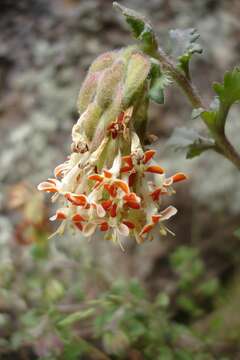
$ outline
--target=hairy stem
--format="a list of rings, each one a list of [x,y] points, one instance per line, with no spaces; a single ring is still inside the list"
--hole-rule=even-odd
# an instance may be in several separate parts
[[[193,108],[201,108],[207,110],[197,90],[190,80],[179,70],[178,70],[173,62],[161,48],[159,48],[157,53],[155,56],[165,70],[167,70],[186,95]],[[233,146],[229,141],[224,131],[219,131],[211,129],[208,125],[203,119],[204,122],[210,131],[215,141],[216,146],[221,154],[231,162],[240,170],[240,156],[237,152]]]

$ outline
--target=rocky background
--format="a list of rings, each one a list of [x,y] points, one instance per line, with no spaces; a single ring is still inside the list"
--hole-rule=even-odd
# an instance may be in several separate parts
[[[64,160],[69,153],[71,128],[77,119],[76,102],[80,86],[89,65],[97,55],[107,50],[121,47],[134,42],[121,18],[112,8],[112,2],[107,0],[2,0],[0,4],[0,179],[1,186],[0,201],[0,287],[0,312],[10,298],[9,306],[26,313],[29,304],[24,295],[28,290],[21,287],[32,268],[36,269],[31,250],[36,242],[36,229],[49,234],[52,230],[46,219],[54,210],[48,201],[44,202],[41,196],[35,192],[35,186],[50,175],[53,168]],[[178,170],[187,172],[190,180],[178,187],[175,201],[180,213],[171,223],[171,227],[177,235],[139,246],[127,241],[125,254],[118,248],[97,238],[90,242],[67,233],[62,239],[51,240],[55,250],[49,262],[58,269],[66,262],[66,273],[62,274],[68,284],[76,280],[68,256],[78,252],[81,269],[89,269],[87,287],[90,294],[96,295],[101,287],[98,275],[93,274],[92,268],[100,269],[110,283],[120,276],[128,280],[135,276],[144,284],[152,296],[162,289],[174,297],[176,290],[176,278],[171,268],[168,258],[180,245],[197,248],[206,269],[206,277],[217,281],[227,294],[227,301],[220,305],[216,295],[211,305],[203,304],[205,317],[192,322],[203,331],[209,331],[209,319],[220,313],[226,327],[230,329],[227,335],[221,326],[216,334],[230,359],[240,359],[240,351],[236,343],[240,333],[239,298],[238,279],[240,251],[239,238],[233,234],[240,226],[239,214],[240,208],[240,175],[232,165],[215,153],[207,153],[194,160],[186,160],[183,152],[173,152],[168,144],[168,140],[175,127],[202,128],[199,120],[191,120],[191,110],[180,90],[172,87],[168,90],[165,106],[152,106],[150,111],[149,132],[159,137],[156,147],[160,148],[160,164],[171,172]],[[196,27],[200,34],[204,53],[195,57],[192,66],[193,78],[206,102],[210,102],[213,95],[210,84],[214,81],[221,81],[224,72],[239,63],[240,49],[240,3],[236,0],[127,0],[120,3],[141,12],[151,19],[164,47],[168,50],[168,30],[176,28]],[[231,111],[228,132],[236,147],[240,150],[240,137],[239,106]],[[0,332],[5,339],[14,328],[7,331],[6,319],[0,320]],[[182,320],[188,311],[175,304],[176,318]],[[36,266],[40,274],[46,274],[49,269],[45,263]]]

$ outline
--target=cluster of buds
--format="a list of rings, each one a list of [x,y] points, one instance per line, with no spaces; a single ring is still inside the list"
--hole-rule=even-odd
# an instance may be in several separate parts
[[[62,221],[56,233],[62,234],[66,226],[74,227],[87,237],[92,235],[98,230],[104,233],[106,239],[110,239],[121,245],[121,236],[133,236],[139,244],[146,239],[152,239],[156,233],[165,234],[168,230],[163,223],[177,212],[176,207],[170,206],[161,211],[160,206],[162,196],[173,194],[172,184],[186,178],[183,173],[178,173],[170,177],[166,177],[164,169],[152,160],[156,151],[149,149],[144,152],[143,145],[147,118],[149,75],[151,65],[149,58],[134,47],[129,47],[121,50],[106,53],[97,58],[91,65],[86,78],[81,88],[78,101],[79,119],[72,129],[72,152],[66,162],[57,166],[54,173],[55,177],[39,184],[38,189],[46,192],[53,193],[53,202],[61,195],[62,205],[51,219]]]

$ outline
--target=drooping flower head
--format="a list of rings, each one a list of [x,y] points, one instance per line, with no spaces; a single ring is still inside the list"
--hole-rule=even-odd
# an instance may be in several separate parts
[[[163,196],[170,195],[174,192],[172,187],[173,183],[183,180],[187,177],[181,172],[167,178],[164,169],[152,160],[156,152],[151,149],[145,150],[143,146],[147,119],[148,97],[148,77],[151,65],[149,58],[133,47],[121,50],[104,54],[97,58],[90,67],[89,71],[80,91],[78,102],[80,117],[72,130],[72,153],[64,163],[57,166],[54,172],[55,177],[39,184],[38,189],[46,192],[53,193],[53,201],[61,197],[63,201],[61,206],[50,220],[60,220],[61,224],[56,233],[62,233],[67,226],[73,227],[87,237],[91,236],[97,231],[103,232],[106,239],[110,239],[121,245],[121,236],[127,236],[134,237],[138,243],[142,243],[145,239],[152,239],[155,233],[165,234],[168,230],[163,223],[178,212],[173,205],[161,210],[161,200]]]

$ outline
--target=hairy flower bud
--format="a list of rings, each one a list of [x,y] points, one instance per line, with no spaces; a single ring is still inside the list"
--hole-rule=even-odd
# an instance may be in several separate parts
[[[77,104],[78,110],[81,115],[85,110],[86,110],[88,106],[93,100],[96,93],[96,91],[98,83],[100,77],[100,73],[89,73],[84,81],[79,93]]]
[[[89,72],[98,72],[103,70],[111,66],[116,59],[117,55],[117,51],[110,51],[112,52],[107,52],[99,56],[94,60],[89,69]]]
[[[143,86],[146,79],[150,70],[150,60],[144,55],[140,53],[135,53],[130,57],[127,68],[125,84],[124,85],[124,104],[126,107],[129,106],[134,96],[141,88]]]
[[[111,66],[112,67],[106,69],[102,74],[98,84],[96,96],[96,100],[99,105],[100,106],[104,109],[105,108],[111,103],[114,98],[117,86],[123,78],[124,74],[124,70],[125,68],[124,63],[120,60],[116,62]]]

